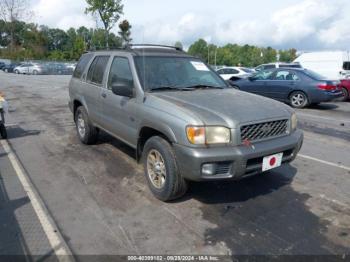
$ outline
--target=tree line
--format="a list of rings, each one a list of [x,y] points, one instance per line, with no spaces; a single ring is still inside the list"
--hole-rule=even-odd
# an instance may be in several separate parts
[[[188,53],[201,58],[211,65],[242,66],[251,67],[255,67],[262,64],[280,61],[281,62],[290,62],[294,61],[297,57],[297,49],[279,50],[275,49],[271,47],[261,47],[249,45],[228,44],[224,46],[216,46],[216,45],[207,43],[204,39],[200,39],[189,47]],[[181,45],[178,41],[176,45]]]
[[[114,28],[123,13],[123,6],[120,0],[86,0],[87,4],[85,11],[86,14],[92,14],[96,19],[96,23],[101,22],[104,28],[87,28],[83,26],[77,29],[71,28],[65,31],[58,28],[50,28],[45,25],[40,25],[24,22],[29,15],[33,15],[27,11],[29,6],[29,0],[0,0],[0,57],[15,60],[35,59],[64,60],[77,60],[85,50],[94,50],[106,48],[118,48],[131,42],[131,26],[127,19],[118,24],[119,30],[118,35],[110,31]]]

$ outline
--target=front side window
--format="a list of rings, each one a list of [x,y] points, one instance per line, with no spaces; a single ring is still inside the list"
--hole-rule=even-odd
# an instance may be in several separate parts
[[[115,85],[121,84],[130,88],[131,90],[134,86],[132,72],[127,58],[119,57],[115,57],[112,63],[109,75],[108,82],[108,89],[112,89],[112,86]]]
[[[156,56],[140,56],[135,58],[135,62],[140,81],[145,91],[166,88],[176,88],[180,89],[201,86],[208,88],[226,88],[227,86],[225,82],[216,73],[200,60],[192,57],[170,57],[164,56],[160,57]]]
[[[240,72],[234,69],[226,69],[226,74],[237,74]]]
[[[87,81],[98,85],[101,85],[103,81],[103,77],[106,69],[109,58],[109,56],[97,56],[93,61],[89,69],[87,77]]]

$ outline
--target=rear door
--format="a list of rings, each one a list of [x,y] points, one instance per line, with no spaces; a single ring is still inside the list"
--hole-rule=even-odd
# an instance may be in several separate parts
[[[282,69],[275,72],[272,77],[272,80],[268,82],[266,89],[266,96],[277,100],[284,101],[288,99],[288,96],[292,91],[297,86],[300,81],[298,76],[296,72],[291,70],[286,70]]]
[[[91,120],[99,125],[103,124],[102,123],[101,118],[102,111],[101,98],[100,94],[103,87],[103,83],[106,76],[106,70],[108,62],[109,62],[110,56],[104,55],[99,56],[95,56],[90,66],[86,76],[86,82],[84,85],[84,90],[82,90],[88,110],[89,116]]]
[[[113,84],[118,83],[125,83],[130,89],[134,91],[134,79],[128,57],[124,56],[115,56],[112,61],[109,72],[105,89],[103,89],[101,94],[103,110],[103,127],[128,144],[132,146],[136,146],[137,134],[137,130],[136,99],[134,98],[120,96],[113,93],[112,88]]]

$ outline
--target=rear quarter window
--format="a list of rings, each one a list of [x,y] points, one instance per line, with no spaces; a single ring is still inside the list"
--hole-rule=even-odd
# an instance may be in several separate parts
[[[82,75],[85,70],[86,67],[93,56],[93,54],[84,54],[80,59],[73,74],[73,77],[76,78],[81,78]]]

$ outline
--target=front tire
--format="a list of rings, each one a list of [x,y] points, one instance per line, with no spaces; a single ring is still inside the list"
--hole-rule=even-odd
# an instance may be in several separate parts
[[[76,110],[75,117],[75,121],[76,125],[77,133],[81,142],[84,144],[89,145],[95,144],[98,138],[98,129],[95,127],[93,125],[89,119],[88,116],[86,109],[82,106]]]
[[[143,162],[145,171],[145,175],[150,189],[154,196],[161,201],[170,201],[182,197],[187,192],[188,186],[187,182],[181,175],[177,166],[175,154],[171,145],[164,139],[158,136],[156,136],[149,139],[146,143],[143,152]]]
[[[0,127],[0,134],[3,139],[7,139],[7,131],[5,126],[3,125],[5,124],[1,124]]]
[[[14,71],[15,74],[19,74],[19,71],[17,70]]]
[[[290,105],[295,108],[299,108],[300,109],[306,107],[309,103],[307,95],[304,92],[300,91],[295,91],[297,92],[293,92],[290,96]]]

